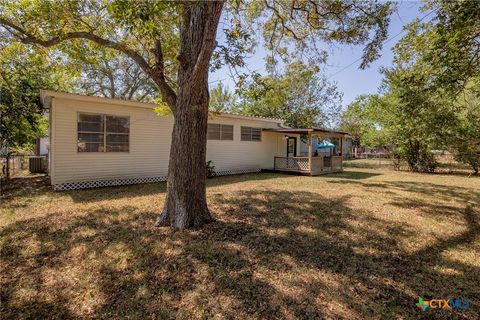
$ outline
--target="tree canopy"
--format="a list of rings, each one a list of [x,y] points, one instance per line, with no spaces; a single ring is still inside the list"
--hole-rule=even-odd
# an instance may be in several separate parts
[[[73,90],[79,93],[90,95],[127,100],[146,102],[152,102],[159,97],[159,93],[155,84],[138,66],[135,62],[128,57],[123,55],[119,55],[114,51],[110,49],[104,49],[100,47],[83,52],[77,52],[75,57],[69,57],[66,63],[68,67],[77,69],[78,75],[78,79],[75,83]]]
[[[478,78],[480,71],[480,1],[473,1],[427,0],[424,4],[422,10],[433,16],[427,23],[418,19],[406,26],[407,33],[395,47],[395,62],[401,68],[415,68],[419,73],[428,74],[429,80],[427,84],[429,89],[441,88],[455,93],[462,90],[471,78]]]
[[[308,66],[301,62],[297,61],[288,64],[282,74],[262,76],[258,74],[253,74],[252,81],[237,89],[240,99],[237,111],[246,115],[264,116],[284,119],[286,125],[299,128],[304,127],[333,127],[337,124],[340,113],[342,95],[337,90],[336,86],[328,82],[316,65]]]
[[[412,171],[432,171],[437,166],[431,150],[439,149],[452,151],[458,160],[470,164],[474,172],[478,172],[478,165],[480,161],[480,124],[478,91],[480,75],[480,3],[476,1],[450,1],[436,0],[426,2],[422,9],[432,16],[431,21],[423,22],[419,19],[406,26],[407,33],[394,48],[394,65],[385,70],[384,92],[383,96],[367,98],[368,103],[362,105],[363,97],[351,105],[343,115],[344,125],[355,130],[363,145],[375,146],[381,143],[388,145],[396,157],[407,162]],[[375,122],[375,130],[367,129]],[[375,112],[366,112],[373,107]],[[373,131],[374,135],[369,135],[365,133]]]
[[[55,58],[29,49],[17,44],[0,48],[0,145],[0,149],[7,147],[12,151],[31,146],[35,138],[46,134],[46,120],[43,116],[43,110],[40,103],[39,90],[46,87],[61,90],[68,90],[71,86],[71,74],[62,65],[57,63]]]
[[[231,111],[235,108],[236,100],[236,96],[228,90],[228,88],[223,85],[222,82],[220,82],[215,86],[210,89],[210,93],[209,110],[216,112],[226,112]]]

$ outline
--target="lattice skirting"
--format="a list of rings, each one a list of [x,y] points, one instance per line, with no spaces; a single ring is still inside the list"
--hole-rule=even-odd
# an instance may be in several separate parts
[[[261,171],[261,169],[259,168],[252,168],[250,169],[236,169],[220,171],[216,171],[215,174],[217,176],[233,175],[240,174],[253,173],[257,173]]]
[[[167,180],[167,176],[161,176],[157,177],[148,177],[130,178],[116,179],[106,180],[86,181],[72,182],[52,185],[54,190],[67,190],[82,189],[102,187],[116,186],[136,184],[151,183],[161,182]]]
[[[116,179],[106,180],[86,181],[72,182],[52,185],[54,190],[69,190],[82,189],[104,187],[127,185],[137,184],[152,183],[162,182],[167,180],[167,176],[160,176],[156,177],[146,177],[132,178]],[[235,169],[215,172],[215,176],[220,176],[240,174],[259,172],[262,170],[255,167],[255,169]]]

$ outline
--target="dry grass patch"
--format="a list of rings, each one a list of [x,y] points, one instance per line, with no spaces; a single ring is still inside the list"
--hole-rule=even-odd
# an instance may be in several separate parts
[[[433,298],[466,297],[473,303],[468,311],[429,310],[429,318],[479,318],[480,298],[480,182],[479,178],[449,175],[426,175],[379,170],[352,168],[341,174],[315,177],[257,174],[209,179],[208,196],[211,210],[218,220],[202,229],[180,232],[153,226],[162,205],[165,191],[165,184],[134,186],[54,193],[47,188],[20,189],[2,199],[0,220],[1,234],[1,318],[99,318],[258,319],[371,318],[405,319],[422,317],[415,305],[418,297]]]

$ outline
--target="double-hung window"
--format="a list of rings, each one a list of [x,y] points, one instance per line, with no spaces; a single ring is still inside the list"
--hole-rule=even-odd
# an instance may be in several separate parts
[[[261,133],[262,129],[260,128],[248,127],[242,126],[241,129],[241,141],[261,141]]]
[[[207,139],[210,140],[233,140],[233,125],[215,124],[208,123],[207,134]]]
[[[129,152],[129,137],[130,121],[129,117],[124,116],[120,116],[100,114],[80,113],[78,115],[77,126],[77,148],[78,152]]]

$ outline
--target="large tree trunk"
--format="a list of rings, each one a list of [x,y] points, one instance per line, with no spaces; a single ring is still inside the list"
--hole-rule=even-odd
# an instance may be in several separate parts
[[[209,94],[208,89],[208,79],[209,63],[215,44],[215,37],[223,2],[197,2],[185,4],[180,35],[180,53],[178,58],[180,62],[178,74],[178,92],[175,106],[172,110],[174,115],[174,123],[170,153],[169,168],[166,199],[163,211],[157,222],[160,225],[167,225],[180,229],[200,226],[213,220],[207,207],[206,194],[206,142]]]

